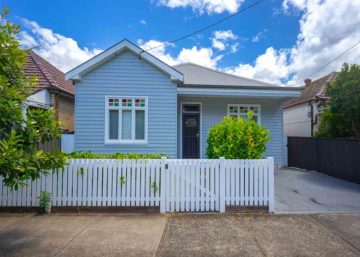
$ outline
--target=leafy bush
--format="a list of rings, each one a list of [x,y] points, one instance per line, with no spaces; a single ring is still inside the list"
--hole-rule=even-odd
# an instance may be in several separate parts
[[[6,19],[8,11],[5,7],[0,14],[0,174],[3,178],[5,185],[10,187],[15,190],[24,185],[26,180],[39,178],[41,174],[49,170],[63,167],[65,163],[65,157],[63,153],[59,151],[52,151],[48,152],[38,151],[38,144],[48,142],[60,137],[60,124],[56,120],[54,110],[43,110],[29,109],[26,119],[22,109],[27,105],[27,99],[31,92],[31,88],[36,86],[36,78],[29,78],[24,72],[24,68],[27,53],[20,48],[18,37],[20,32],[20,28]]]
[[[319,128],[315,136],[325,137],[360,138],[360,65],[353,64],[352,66],[345,63],[342,67],[341,71],[337,76],[335,80],[327,85],[325,93],[330,98],[325,112],[321,116]]]
[[[51,211],[51,197],[50,193],[45,191],[41,191],[40,193],[39,202],[40,212],[43,213],[50,213]]]
[[[207,141],[208,145],[206,153],[207,157],[213,159],[224,157],[228,159],[258,159],[262,158],[262,154],[266,151],[266,143],[270,141],[269,131],[265,129],[254,121],[253,120],[253,114],[249,111],[247,120],[240,118],[225,117],[220,123],[215,125],[210,129],[208,139]]]
[[[67,154],[66,157],[69,159],[161,159],[162,157],[166,157],[166,155],[161,153],[157,154],[151,154],[131,153],[124,153],[104,154],[96,154],[89,151],[85,152],[78,151]]]

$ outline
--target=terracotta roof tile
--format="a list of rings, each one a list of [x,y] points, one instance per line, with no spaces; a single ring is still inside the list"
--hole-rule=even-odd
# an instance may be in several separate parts
[[[69,80],[65,80],[64,73],[48,62],[33,51],[29,50],[28,52],[27,61],[24,68],[25,73],[29,76],[35,76],[37,79],[37,84],[34,90],[35,92],[41,89],[46,88],[54,88],[58,89],[67,93],[74,94],[75,91],[72,82]]]
[[[317,97],[321,97],[325,96],[324,94],[327,83],[332,81],[335,80],[336,76],[337,76],[337,72],[333,72],[329,74],[312,82],[309,86],[305,86],[302,92],[300,97],[292,99],[288,101],[286,101],[283,105],[284,108],[289,108],[289,107],[304,103],[314,99]]]

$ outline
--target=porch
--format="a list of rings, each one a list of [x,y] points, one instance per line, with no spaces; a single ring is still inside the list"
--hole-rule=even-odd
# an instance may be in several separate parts
[[[282,103],[285,98],[274,97],[270,98],[258,97],[247,97],[241,96],[237,97],[231,96],[217,96],[209,95],[205,96],[201,95],[197,96],[193,95],[178,95],[178,137],[178,158],[206,158],[206,153],[208,133],[210,128],[221,121],[226,115],[230,115],[240,117],[246,117],[246,112],[251,111],[256,112],[255,117],[256,121],[267,129],[270,133],[271,140],[267,145],[267,149],[263,157],[274,156],[275,164],[282,165],[286,163],[285,159],[283,129]]]

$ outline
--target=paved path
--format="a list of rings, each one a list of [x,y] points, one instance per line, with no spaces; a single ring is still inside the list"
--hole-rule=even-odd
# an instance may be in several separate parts
[[[38,257],[45,256],[62,256],[67,257],[78,256],[153,256],[159,244],[166,222],[166,216],[158,214],[106,214],[102,215],[96,214],[56,214],[37,216],[39,215],[18,215],[14,214],[8,215],[0,214],[0,257],[15,256],[34,256]]]
[[[328,257],[360,256],[360,215],[243,215],[236,214],[214,215],[185,215],[172,215],[167,225],[156,256],[166,257],[179,256],[264,256],[280,256],[289,257],[293,256]]]
[[[65,257],[80,256],[137,256],[141,257],[152,256],[166,257],[179,256],[308,256],[314,257],[360,256],[360,215],[345,214],[341,215],[297,215],[239,214],[175,214],[171,215],[151,214],[66,214],[36,215],[0,214],[0,257],[27,256],[61,256]]]
[[[287,169],[276,170],[275,175],[275,212],[278,213],[330,213],[360,213],[360,185],[352,183],[312,171],[307,171],[296,169]]]

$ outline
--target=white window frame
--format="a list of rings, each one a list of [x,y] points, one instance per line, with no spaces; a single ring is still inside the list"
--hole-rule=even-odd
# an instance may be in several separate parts
[[[105,138],[105,144],[148,144],[148,96],[117,96],[105,96],[105,134],[104,132]],[[131,135],[131,139],[121,139],[122,131],[122,110],[132,110],[132,125],[131,127],[132,131]],[[135,110],[143,110],[145,113],[145,123],[144,140],[136,140],[135,137],[136,132],[135,115]],[[109,139],[109,110],[119,110],[118,138],[119,139]],[[119,107],[109,107],[108,103],[110,98],[119,98]],[[125,107],[121,106],[122,99],[132,99],[133,107]],[[145,107],[135,107],[135,99],[145,99]]]
[[[261,124],[261,105],[259,104],[228,104],[227,107],[227,114],[228,116],[233,115],[235,114],[230,114],[230,106],[243,107],[257,107],[258,109],[258,114],[254,115],[258,117],[258,122],[257,122],[260,126]],[[237,114],[238,118],[240,117],[240,113]]]

